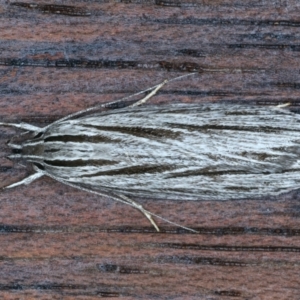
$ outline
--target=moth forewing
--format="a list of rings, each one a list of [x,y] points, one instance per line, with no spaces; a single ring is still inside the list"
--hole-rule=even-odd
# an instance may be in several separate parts
[[[144,197],[178,200],[212,200],[251,199],[267,195],[275,195],[299,187],[300,180],[299,173],[299,137],[300,125],[298,116],[281,108],[260,107],[248,105],[206,103],[204,104],[180,104],[156,106],[131,106],[126,108],[85,115],[80,117],[80,113],[66,117],[42,129],[31,128],[36,133],[36,137],[23,143],[21,156],[34,164],[37,173],[10,187],[25,183],[27,184],[39,177],[47,175],[65,184],[100,195],[108,195],[113,199],[127,204],[140,210],[158,230],[157,226],[150,216],[157,216],[146,210],[132,199]],[[152,97],[165,82],[152,88]],[[136,103],[141,104],[149,99],[149,95]],[[189,230],[194,230],[166,220],[168,222]],[[21,128],[29,130],[31,125],[27,125]]]

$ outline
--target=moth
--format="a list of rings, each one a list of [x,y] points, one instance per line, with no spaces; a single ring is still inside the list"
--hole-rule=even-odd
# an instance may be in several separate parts
[[[104,195],[138,209],[144,214],[159,232],[159,229],[152,217],[156,217],[191,231],[196,231],[165,219],[152,213],[132,199],[136,198],[149,197],[157,199],[188,200],[221,200],[255,198],[265,195],[276,195],[298,187],[300,182],[300,129],[299,116],[281,107],[260,107],[248,105],[212,103],[194,104],[142,105],[157,93],[167,81],[126,98],[107,104],[90,108],[67,116],[43,128],[24,123],[18,124],[0,123],[0,125],[17,127],[33,133],[33,137],[17,145],[11,141],[7,144],[17,153],[9,158],[22,158],[33,164],[35,173],[20,181],[5,187],[10,188],[29,183],[43,176],[48,176],[64,184],[98,195]],[[133,103],[129,98],[144,93],[148,93],[143,99]],[[179,79],[185,75],[171,80]]]

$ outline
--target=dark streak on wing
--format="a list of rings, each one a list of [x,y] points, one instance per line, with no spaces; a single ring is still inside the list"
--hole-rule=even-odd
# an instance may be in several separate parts
[[[114,161],[106,160],[100,160],[102,159],[94,160],[85,160],[80,159],[76,160],[52,160],[54,161],[48,160],[44,160],[44,163],[50,166],[61,167],[74,167],[93,166],[114,165],[115,163]]]
[[[88,142],[93,143],[103,143],[107,142],[112,143],[116,143],[120,142],[120,140],[113,138],[115,139],[110,139],[110,138],[99,135],[92,136],[84,135],[59,135],[55,136],[50,136],[46,138],[45,139],[44,141],[45,143],[50,142],[61,142],[88,143]]]
[[[268,175],[272,173],[276,173],[281,174],[286,173],[299,172],[300,170],[300,169],[285,169],[278,171],[272,170],[272,172],[268,170],[263,171],[260,169],[254,170],[256,169],[238,170],[229,169],[229,168],[233,166],[228,166],[228,169],[220,170],[217,171],[211,170],[208,168],[204,168],[196,170],[192,170],[178,173],[169,173],[171,174],[165,177],[168,178],[186,177],[191,176],[209,176],[213,177],[214,176],[231,175],[235,175],[242,174],[240,175],[253,174]]]
[[[217,130],[226,130],[235,131],[262,132],[266,132],[270,133],[272,132],[276,133],[284,130],[287,131],[295,131],[294,129],[290,129],[278,127],[264,126],[237,126],[221,125],[209,124],[200,126],[194,125],[185,124],[171,123],[166,123],[169,125],[174,128],[178,128],[187,129],[192,131],[196,131]]]
[[[207,168],[203,168],[201,169],[193,170],[177,173],[172,173],[169,175],[165,177],[168,178],[185,177],[192,176],[216,176],[229,175],[244,174],[248,174],[250,173],[244,170],[232,170],[228,169],[226,170],[212,171]]]
[[[83,125],[86,127],[90,127],[105,131],[119,132],[121,133],[128,134],[139,137],[154,138],[152,137],[163,138],[174,138],[174,139],[179,137],[181,133],[179,132],[174,132],[173,130],[153,128],[137,127],[138,126],[133,127],[119,126],[101,126],[87,125]]]
[[[145,166],[147,165],[143,166],[134,166],[128,167],[112,170],[107,171],[99,172],[92,174],[83,175],[80,177],[89,177],[104,176],[125,175],[143,174],[150,173],[160,173],[171,170],[177,166],[165,165],[151,165]]]

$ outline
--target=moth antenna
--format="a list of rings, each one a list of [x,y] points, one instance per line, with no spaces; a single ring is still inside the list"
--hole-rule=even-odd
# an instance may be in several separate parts
[[[142,208],[142,211],[139,207],[139,204],[135,203],[136,204],[131,203],[135,201],[130,199],[130,202],[128,202],[127,197],[122,195],[122,196],[126,198],[126,200],[120,199],[120,196],[118,197],[113,196],[103,193],[92,190],[89,189],[81,186],[77,186],[77,185],[66,181],[60,178],[58,178],[44,171],[38,171],[41,173],[61,183],[65,184],[74,188],[94,194],[101,196],[109,197],[109,198],[121,203],[125,204],[138,209],[144,214],[146,214],[147,218],[150,220],[148,216],[147,217],[148,214],[152,216],[162,220],[170,224],[174,225],[178,227],[195,233],[199,233],[198,231],[171,221],[151,212]],[[151,221],[150,221],[155,228],[159,230],[159,229],[153,220]]]

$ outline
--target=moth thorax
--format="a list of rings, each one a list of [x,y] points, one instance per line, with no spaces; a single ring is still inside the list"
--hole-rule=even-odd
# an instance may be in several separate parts
[[[21,154],[24,155],[42,156],[43,156],[44,152],[44,143],[42,140],[38,141],[34,141],[30,140],[28,141],[23,143],[22,145],[22,149]]]

